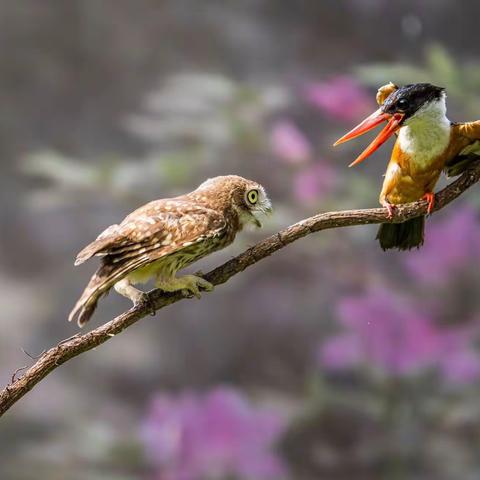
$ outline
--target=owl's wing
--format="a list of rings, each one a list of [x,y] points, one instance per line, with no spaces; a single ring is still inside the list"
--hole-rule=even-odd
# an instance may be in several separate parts
[[[480,120],[472,122],[454,124],[452,128],[458,140],[467,144],[458,154],[446,163],[445,170],[447,176],[452,177],[462,174],[472,161],[478,160],[480,157]]]
[[[223,215],[213,210],[199,206],[193,206],[185,202],[166,202],[158,201],[147,205],[129,215],[121,224],[109,227],[93,242],[86,247],[78,254],[75,264],[79,265],[93,256],[102,256],[106,263],[123,265],[127,271],[131,271],[182,248],[221,234],[227,226]]]

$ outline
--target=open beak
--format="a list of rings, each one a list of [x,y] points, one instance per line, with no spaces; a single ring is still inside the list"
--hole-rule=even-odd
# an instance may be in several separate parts
[[[393,114],[383,113],[380,108],[364,120],[356,127],[336,141],[334,145],[335,146],[360,136],[376,127],[386,120],[388,123],[370,144],[360,155],[356,160],[349,165],[351,167],[363,161],[380,147],[384,143],[400,128],[400,124],[404,116],[404,113],[397,113]]]

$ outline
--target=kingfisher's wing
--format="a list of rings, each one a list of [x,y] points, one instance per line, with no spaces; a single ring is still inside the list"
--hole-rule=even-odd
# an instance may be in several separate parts
[[[480,120],[472,122],[460,123],[452,125],[452,134],[455,135],[459,142],[464,146],[457,155],[447,162],[445,168],[445,172],[448,177],[458,176],[464,172],[472,162],[480,159]]]
[[[458,134],[469,139],[474,140],[480,140],[480,120],[477,121],[462,123],[455,124],[454,127],[457,130]]]

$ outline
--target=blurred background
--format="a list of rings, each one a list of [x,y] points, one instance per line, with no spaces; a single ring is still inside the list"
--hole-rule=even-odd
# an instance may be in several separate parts
[[[102,230],[148,200],[188,192],[210,176],[233,173],[256,179],[268,189],[276,211],[262,231],[241,233],[234,245],[194,267],[209,270],[274,231],[320,211],[376,206],[390,148],[386,146],[358,168],[346,168],[367,143],[366,138],[332,150],[333,141],[375,109],[375,89],[389,80],[399,84],[426,81],[447,87],[450,119],[466,121],[480,118],[480,62],[478,58],[478,1],[435,0],[391,2],[384,0],[289,1],[281,0],[129,0],[0,1],[0,264],[0,303],[1,307],[0,380],[5,386],[17,368],[32,364],[32,357],[78,331],[65,319],[96,265],[73,266],[74,255]],[[309,236],[244,272],[199,301],[184,301],[143,320],[106,344],[60,367],[10,410],[0,421],[0,479],[35,479],[269,480],[480,479],[480,300],[478,295],[480,250],[480,196],[476,187],[427,222],[427,242],[422,250],[402,254],[382,252],[375,241],[375,226],[337,230]],[[130,307],[126,300],[113,293],[101,303],[89,327],[96,327]]]

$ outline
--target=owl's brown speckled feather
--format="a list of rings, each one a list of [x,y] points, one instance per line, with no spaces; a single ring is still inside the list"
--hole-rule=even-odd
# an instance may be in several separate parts
[[[70,314],[69,320],[77,319],[79,326],[83,326],[93,314],[99,299],[113,287],[136,304],[145,294],[132,286],[137,283],[144,283],[153,277],[156,281],[156,286],[166,291],[186,290],[199,297],[199,287],[209,291],[213,286],[201,278],[191,275],[175,278],[177,271],[199,259],[232,243],[236,235],[246,223],[260,224],[256,215],[270,211],[271,206],[263,188],[255,182],[231,175],[209,179],[191,193],[174,198],[157,200],[144,205],[127,216],[120,224],[110,226],[78,254],[75,264],[79,265],[94,256],[101,256],[101,265],[90,280],[84,292]]]

